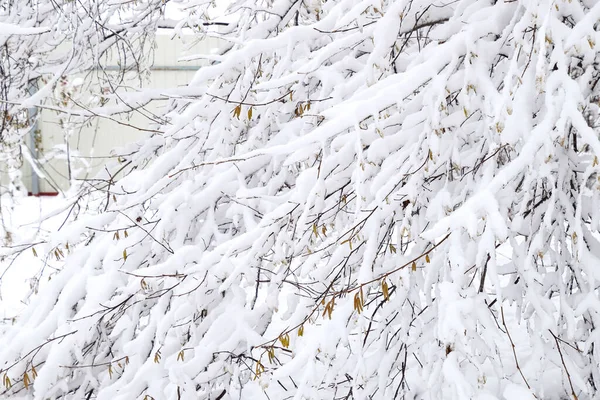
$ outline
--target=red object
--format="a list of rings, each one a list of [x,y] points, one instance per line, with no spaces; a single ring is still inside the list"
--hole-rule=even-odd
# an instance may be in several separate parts
[[[35,195],[30,192],[28,192],[28,196],[40,197],[53,196],[57,196],[58,194],[58,192],[41,192]]]

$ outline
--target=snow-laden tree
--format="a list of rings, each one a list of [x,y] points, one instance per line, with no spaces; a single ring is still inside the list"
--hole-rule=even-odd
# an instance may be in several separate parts
[[[600,4],[594,0],[459,0],[455,1],[405,0],[359,1],[239,0],[229,9],[232,28],[217,34],[230,42],[229,52],[209,56],[215,63],[199,70],[188,87],[145,96],[172,96],[172,110],[160,132],[132,147],[132,155],[111,166],[72,200],[71,221],[36,249],[53,272],[15,325],[3,328],[0,356],[4,398],[135,399],[592,399],[600,390],[599,211],[598,66]],[[206,4],[190,1],[188,10],[201,13]]]
[[[81,115],[82,108],[100,104],[74,104],[72,97],[74,93],[68,82],[76,74],[80,74],[81,90],[96,92],[94,98],[99,100],[123,87],[127,73],[142,74],[151,61],[150,45],[165,6],[165,0],[124,1],[94,0],[1,0],[0,8],[0,172],[3,176],[0,193],[13,195],[25,191],[21,177],[23,163],[26,159],[41,174],[44,168],[35,158],[39,139],[39,132],[35,132],[36,106],[50,106],[63,116],[63,120],[72,126],[90,121],[91,114]],[[9,243],[13,230],[9,221],[12,208],[10,199],[6,198],[0,211],[2,243]],[[109,60],[120,64],[122,68],[118,71],[108,71],[104,68]],[[64,130],[67,141],[68,130]]]

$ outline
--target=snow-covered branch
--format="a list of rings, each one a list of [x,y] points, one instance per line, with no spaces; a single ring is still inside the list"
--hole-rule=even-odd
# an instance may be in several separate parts
[[[117,160],[83,190],[77,201],[87,208],[37,250],[53,255],[58,272],[40,288],[24,315],[3,333],[0,367],[10,381],[2,395],[31,398],[166,399],[338,399],[595,398],[600,384],[597,327],[600,322],[598,293],[599,229],[598,51],[600,4],[584,0],[570,2],[466,0],[450,2],[417,0],[357,1],[237,0],[229,9],[227,30],[218,33],[232,45],[218,62],[199,70],[188,88],[164,95],[172,99],[171,123],[147,140],[130,147],[131,156]]]

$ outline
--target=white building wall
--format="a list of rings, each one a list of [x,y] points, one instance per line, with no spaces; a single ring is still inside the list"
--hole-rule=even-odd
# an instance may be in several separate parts
[[[117,156],[114,149],[144,138],[151,134],[118,123],[105,118],[93,117],[88,125],[71,133],[68,142],[71,165],[71,177],[69,171],[66,155],[67,146],[65,136],[65,130],[61,127],[60,120],[67,118],[64,113],[44,109],[39,111],[38,129],[40,133],[42,150],[38,155],[41,171],[46,176],[39,179],[39,193],[53,193],[66,190],[70,185],[70,179],[79,179],[93,176],[109,158]],[[208,39],[196,44],[190,49],[186,49],[186,43],[180,38],[171,39],[168,35],[158,35],[153,67],[148,80],[139,83],[139,79],[132,79],[129,83],[131,87],[118,90],[137,90],[141,88],[162,89],[184,86],[192,79],[197,69],[208,63],[204,60],[188,61],[177,61],[180,58],[195,54],[210,54],[220,45],[216,39]],[[121,114],[113,117],[130,125],[147,128],[152,121],[141,114],[147,112],[159,115],[168,102],[164,101],[154,101],[138,112],[134,111],[128,114]],[[31,168],[26,161],[23,166],[23,180],[30,193],[33,187],[32,183],[34,178]],[[84,163],[90,167],[86,171],[83,167]],[[67,77],[70,82],[77,77]]]

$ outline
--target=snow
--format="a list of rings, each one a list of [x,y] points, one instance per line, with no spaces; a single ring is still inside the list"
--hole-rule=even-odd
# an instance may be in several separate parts
[[[8,23],[0,22],[0,36],[9,35],[36,35],[48,32],[51,30],[47,27],[28,27],[16,25]]]
[[[50,267],[45,268],[46,263],[43,257],[43,245],[32,246],[28,243],[35,242],[57,228],[62,221],[60,214],[49,218],[54,210],[61,208],[65,200],[59,197],[24,197],[15,199],[14,209],[9,212],[10,220],[13,231],[14,246],[3,248],[0,253],[4,257],[0,264],[0,319],[9,320],[21,314],[25,307],[27,295],[36,289],[39,280],[47,279],[50,273]],[[37,256],[33,253],[35,248]]]
[[[508,384],[503,393],[504,399],[509,400],[517,399],[528,400],[535,400],[536,398],[530,391],[523,387],[515,384]]]
[[[9,275],[15,287],[0,287],[5,315],[17,317],[3,326],[2,339],[12,345],[0,349],[0,369],[16,383],[1,395],[35,398],[58,397],[112,399],[248,398],[297,399],[367,398],[460,399],[593,399],[600,386],[597,328],[600,321],[596,264],[600,258],[598,101],[593,77],[600,76],[594,24],[599,11],[594,2],[492,1],[365,0],[313,1],[274,0],[264,9],[253,0],[237,0],[227,12],[232,24],[216,34],[232,46],[198,71],[188,87],[125,93],[122,100],[142,105],[155,98],[169,99],[169,110],[148,139],[135,145],[126,163],[115,160],[94,180],[73,188],[66,199],[57,200],[46,230],[30,231],[28,208],[35,200],[20,199],[10,223],[17,245],[36,240],[40,259],[24,253],[14,265],[32,264]],[[24,309],[18,301],[29,277],[43,267],[36,293]],[[84,110],[78,118],[125,111],[127,104]],[[40,366],[31,389],[21,382],[34,364]],[[211,6],[197,1],[192,23]],[[27,105],[48,94],[41,90]]]

